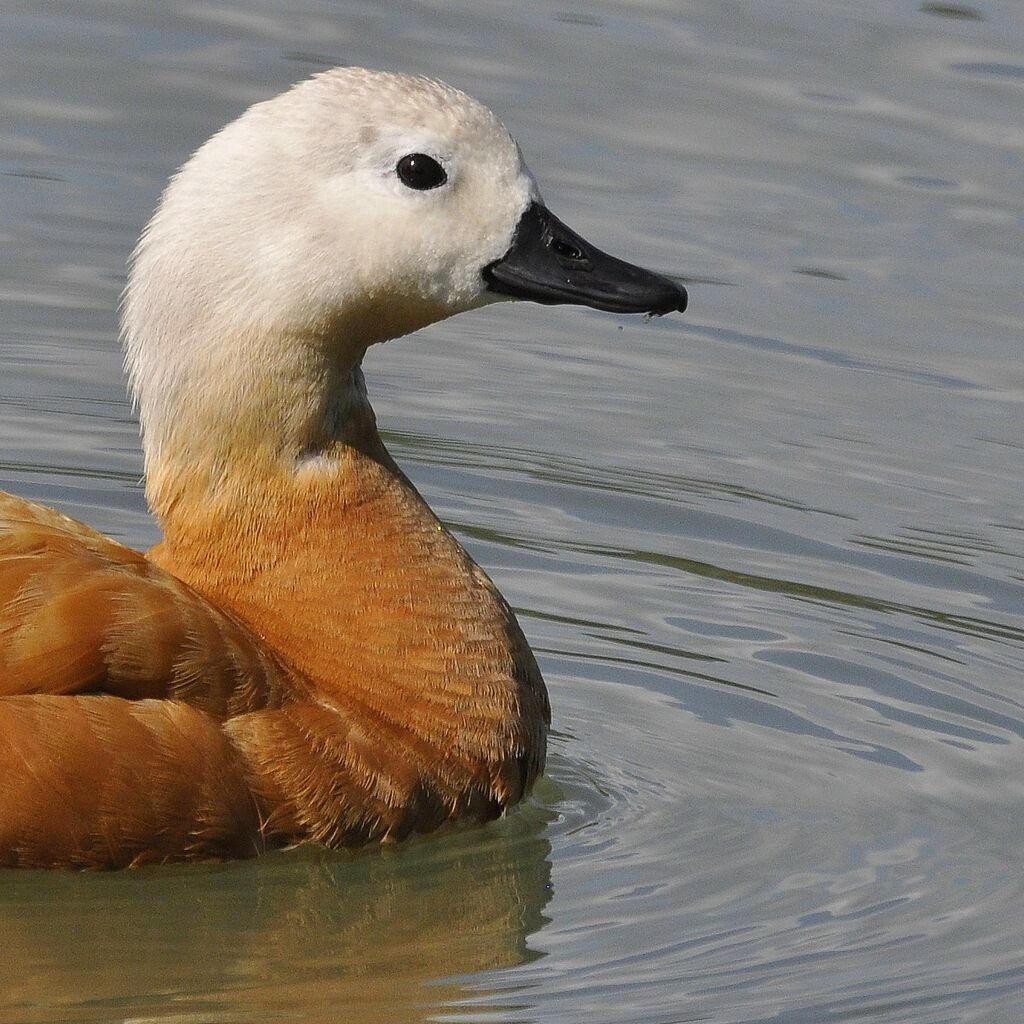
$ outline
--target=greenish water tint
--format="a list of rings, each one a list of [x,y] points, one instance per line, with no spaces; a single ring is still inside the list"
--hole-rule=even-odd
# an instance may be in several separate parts
[[[546,924],[544,909],[550,897],[550,844],[543,832],[552,815],[534,809],[485,831],[453,831],[441,841],[421,841],[338,859],[312,849],[235,865],[137,872],[126,875],[24,872],[3,879],[4,912],[0,933],[5,954],[3,1019],[48,1024],[56,1019],[229,1021],[263,1019],[392,1021],[432,1019],[438,1009],[466,996],[458,981],[436,983],[456,963],[462,971],[496,971],[529,962],[539,954],[528,946],[528,936]],[[62,926],[55,931],[55,908],[61,909]]]
[[[467,315],[369,353],[369,390],[395,456],[516,607],[551,686],[555,728],[548,774],[529,803],[505,821],[351,855],[299,850],[244,864],[102,875],[0,874],[0,1022],[529,1021],[625,1024],[817,1024],[825,1020],[976,1024],[1020,1021],[1024,983],[1024,382],[1024,215],[1024,10],[1016,3],[752,4],[722,0],[517,4],[145,0],[7,0],[0,24],[0,486],[61,508],[135,547],[157,539],[142,498],[137,428],[122,388],[115,316],[127,256],[168,175],[203,139],[246,106],[329,64],[357,63],[437,74],[493,105],[517,136],[554,212],[605,248],[684,279],[692,291],[687,316],[625,321],[589,311],[504,305]]]

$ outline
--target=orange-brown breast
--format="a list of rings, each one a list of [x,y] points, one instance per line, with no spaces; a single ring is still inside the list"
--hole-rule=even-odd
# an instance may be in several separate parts
[[[543,766],[548,706],[542,679],[514,616],[485,574],[470,560],[381,450],[369,455],[349,447],[339,454],[337,471],[287,475],[260,482],[259,503],[240,532],[237,522],[238,497],[168,526],[166,542],[151,553],[153,559],[253,629],[307,680],[311,696],[279,710],[260,711],[234,718],[226,729],[246,759],[271,834],[289,842],[308,838],[334,845],[401,836],[456,817],[489,818],[521,798]],[[225,542],[241,532],[241,543]]]

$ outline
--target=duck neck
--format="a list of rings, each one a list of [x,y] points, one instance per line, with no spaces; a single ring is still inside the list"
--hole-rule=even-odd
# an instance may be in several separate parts
[[[379,435],[360,366],[355,362],[325,370],[316,385],[297,386],[293,379],[281,390],[261,384],[259,408],[204,408],[176,435],[186,439],[182,445],[164,444],[153,453],[147,446],[147,497],[163,531],[163,540],[150,555],[200,590],[238,603],[246,590],[255,593],[254,580],[270,571],[301,573],[305,560],[349,554],[357,538],[349,535],[353,518],[378,491],[389,492],[392,507],[377,511],[393,515],[400,504],[410,526],[435,528],[437,520],[390,456]],[[326,575],[312,566],[300,585],[306,595],[327,587]],[[277,595],[264,595],[271,604]]]
[[[170,539],[202,513],[233,506],[243,508],[268,481],[283,482],[305,468],[340,459],[349,448],[373,458],[386,457],[378,435],[360,366],[366,347],[326,344],[321,336],[296,334],[276,339],[273,346],[259,339],[240,339],[234,346],[212,346],[147,387],[139,396],[145,448],[147,501]]]

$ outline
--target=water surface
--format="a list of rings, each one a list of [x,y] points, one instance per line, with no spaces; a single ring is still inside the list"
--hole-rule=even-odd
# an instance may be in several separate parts
[[[1017,1022],[1024,988],[1024,508],[1024,302],[1024,13],[1018,3],[618,2],[533,4],[56,0],[6,0],[0,25],[0,486],[59,507],[135,547],[156,539],[141,493],[137,427],[120,379],[115,313],[127,255],[167,176],[206,136],[249,104],[326,65],[357,63],[440,75],[494,106],[517,136],[553,210],[599,245],[689,281],[691,312],[648,323],[579,310],[498,305],[371,352],[367,380],[391,448],[431,503],[515,604],[551,687],[555,730],[548,773],[528,805],[503,822],[353,855],[298,850],[246,864],[101,875],[8,873],[0,877],[0,1021],[250,1022],[255,1020],[680,1022]]]

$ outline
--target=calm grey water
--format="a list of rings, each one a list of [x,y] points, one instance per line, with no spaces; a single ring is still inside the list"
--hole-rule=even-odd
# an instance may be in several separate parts
[[[142,499],[136,426],[120,381],[115,312],[127,255],[168,174],[211,132],[247,105],[328,64],[357,63],[438,74],[493,105],[518,137],[554,211],[605,247],[690,281],[691,313],[646,324],[586,311],[503,305],[457,319],[370,353],[367,378],[392,449],[431,502],[516,605],[551,686],[556,730],[548,776],[522,811],[497,824],[351,855],[298,850],[246,864],[101,875],[7,873],[0,876],[0,1021],[252,1022],[261,1020],[639,1022],[1017,1022],[1024,1019],[1024,377],[1024,6],[1015,0],[972,3],[656,0],[584,3],[391,3],[318,0],[3,0],[0,21],[0,486],[56,506],[137,547],[156,539]]]

